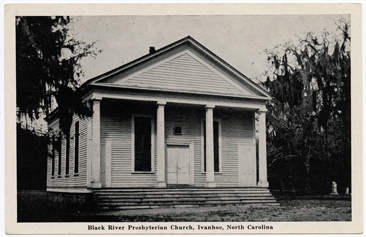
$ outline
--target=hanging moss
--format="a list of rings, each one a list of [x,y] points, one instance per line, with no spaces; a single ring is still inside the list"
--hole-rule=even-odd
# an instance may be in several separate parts
[[[342,38],[338,38],[334,45],[330,45],[328,37],[330,33],[324,33],[321,37],[317,37],[312,33],[307,33],[305,37],[299,40],[299,45],[284,44],[282,53],[275,53],[275,50],[268,50],[268,59],[273,72],[272,78],[268,77],[263,84],[269,91],[273,97],[272,103],[267,106],[268,111],[267,122],[272,131],[268,136],[269,151],[268,155],[270,164],[274,167],[276,162],[291,162],[287,164],[301,164],[296,166],[303,171],[306,171],[302,181],[307,192],[321,189],[310,186],[318,184],[314,181],[312,164],[332,164],[337,165],[342,164],[342,168],[329,171],[324,166],[324,172],[327,172],[328,177],[333,177],[344,185],[350,185],[351,131],[350,70],[350,39],[348,34],[349,22],[341,21],[339,28],[342,34]],[[291,169],[281,169],[272,172],[290,176]],[[293,62],[288,60],[294,58]]]
[[[76,91],[80,84],[79,76],[83,73],[79,62],[82,57],[90,56],[95,56],[97,52],[93,48],[94,43],[88,44],[81,41],[77,41],[70,36],[68,27],[71,23],[71,18],[62,16],[57,16],[53,17],[16,17],[16,87],[17,91],[16,96],[18,112],[19,117],[28,115],[32,119],[39,118],[40,113],[49,114],[55,105],[51,103],[54,98],[59,109],[61,118],[60,126],[63,131],[67,133],[71,124],[71,119],[74,113],[83,116],[89,116],[91,113],[87,107],[82,104],[81,98]],[[69,48],[70,53],[68,58],[61,51]]]

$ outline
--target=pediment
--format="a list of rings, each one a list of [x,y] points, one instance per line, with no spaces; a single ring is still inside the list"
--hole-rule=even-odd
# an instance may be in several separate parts
[[[138,61],[136,64],[130,67],[123,68],[119,71],[105,76],[101,79],[94,82],[95,85],[102,84],[109,86],[124,88],[187,93],[229,96],[237,97],[260,98],[268,97],[265,92],[256,85],[248,79],[244,77],[236,76],[231,72],[227,72],[227,66],[223,63],[213,63],[212,57],[207,49],[208,53],[193,47],[189,45],[179,45],[169,51],[154,55],[147,59]]]

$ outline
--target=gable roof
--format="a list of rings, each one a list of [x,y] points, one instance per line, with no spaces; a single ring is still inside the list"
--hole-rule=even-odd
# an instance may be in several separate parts
[[[146,55],[87,81],[82,87],[93,86],[110,86],[124,88],[180,92],[195,93],[244,97],[252,98],[255,97],[265,99],[270,99],[270,94],[263,88],[251,80],[191,37],[188,36],[147,55]],[[138,67],[144,64],[148,64],[154,61],[154,65],[144,69],[139,69],[135,72]],[[185,49],[173,54],[171,52],[186,45]],[[239,80],[229,80],[234,77]],[[208,59],[212,63],[205,63]],[[228,73],[233,76],[228,77]]]

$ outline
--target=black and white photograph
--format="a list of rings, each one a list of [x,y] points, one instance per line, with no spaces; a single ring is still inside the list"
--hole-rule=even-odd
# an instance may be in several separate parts
[[[6,139],[6,179],[7,234],[191,234],[362,233],[362,146],[361,99],[361,5],[311,4],[287,4],[281,14],[279,5],[213,4],[209,6],[177,4],[148,4],[144,7],[131,4],[74,6],[38,4],[40,8],[9,4],[6,19],[7,47],[5,81],[8,85],[6,105],[12,104],[6,115],[6,134],[13,133],[14,139]]]

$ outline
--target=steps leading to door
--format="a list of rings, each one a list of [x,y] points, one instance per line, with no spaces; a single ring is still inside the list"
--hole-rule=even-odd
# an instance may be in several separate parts
[[[279,205],[267,188],[241,188],[194,188],[174,189],[176,188],[160,189],[149,188],[143,189],[118,188],[100,189],[95,189],[94,194],[95,200],[99,209],[109,210],[138,209],[161,208],[191,207],[214,206],[234,205],[237,206],[251,204],[262,204]]]

